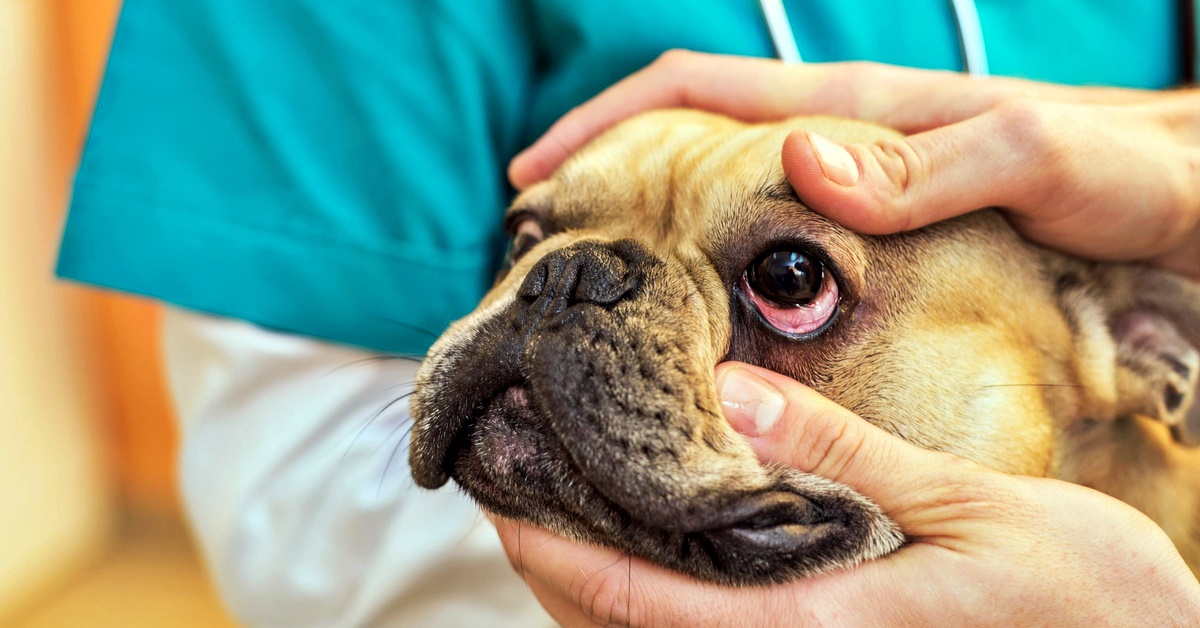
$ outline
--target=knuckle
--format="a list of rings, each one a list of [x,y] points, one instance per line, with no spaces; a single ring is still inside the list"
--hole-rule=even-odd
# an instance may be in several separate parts
[[[830,408],[814,411],[801,434],[802,445],[799,449],[804,457],[801,461],[802,470],[835,479],[842,476],[846,469],[857,462],[863,453],[864,434],[837,411]]]
[[[687,108],[691,106],[689,102],[689,80],[692,76],[696,61],[700,54],[686,49],[671,49],[664,52],[649,66],[639,73],[642,81],[646,82],[649,89],[654,90],[664,90],[672,95],[672,99],[676,106]]]
[[[979,100],[980,111],[994,110],[999,108],[1013,106],[1019,109],[1023,107],[1036,107],[1040,98],[1039,92],[1034,86],[1022,81],[1013,82],[1007,81],[991,81],[979,86],[976,96]]]
[[[1046,102],[1030,98],[1017,98],[999,105],[989,113],[993,125],[991,136],[999,142],[999,148],[1011,159],[1003,167],[1016,174],[1028,195],[1037,197],[1060,196],[1067,190],[1085,189],[1089,171],[1078,149],[1076,109],[1072,106]]]
[[[1033,159],[1042,166],[1061,165],[1068,162],[1066,158],[1070,153],[1064,141],[1062,118],[1059,114],[1058,108],[1048,103],[1029,98],[1016,98],[1004,102],[993,109],[991,114],[996,128],[996,136],[1007,142],[1012,151],[1026,160]]]
[[[696,53],[686,49],[678,48],[674,48],[665,51],[659,55],[651,66],[667,69],[675,69],[690,64],[696,55]]]
[[[867,61],[849,61],[838,64],[842,67],[836,75],[840,76],[842,81],[849,84],[872,84],[872,80],[876,78],[880,67],[878,63]]]
[[[921,183],[929,180],[933,175],[931,165],[925,156],[913,149],[909,142],[901,138],[878,141],[868,146],[872,158],[878,165],[889,185],[877,191],[881,198],[876,198],[876,206],[892,210],[886,213],[906,222],[910,215],[904,211],[894,211],[910,208],[916,200],[915,196]],[[901,230],[907,230],[911,224],[894,225]]]

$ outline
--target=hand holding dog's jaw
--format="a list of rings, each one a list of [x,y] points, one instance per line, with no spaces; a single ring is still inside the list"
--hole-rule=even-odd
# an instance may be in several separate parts
[[[871,234],[896,233],[988,206],[1004,207],[1013,225],[1030,240],[1085,257],[1109,260],[1142,260],[1200,279],[1200,139],[1200,91],[1160,92],[1063,86],[1000,78],[980,80],[956,74],[858,63],[789,65],[767,60],[673,51],[569,113],[510,165],[509,178],[520,189],[549,176],[558,165],[595,136],[625,118],[650,109],[685,106],[713,111],[748,121],[776,120],[802,114],[829,114],[874,121],[915,135],[900,139],[844,146],[850,151],[821,165],[813,148],[815,142],[836,154],[838,145],[800,134],[782,146],[783,162],[800,197],[815,210],[861,232]]]
[[[762,461],[797,469],[849,485],[878,503],[888,516],[903,528],[909,522],[903,519],[904,514],[918,509],[918,505],[907,502],[921,493],[921,488],[943,479],[942,473],[932,471],[945,462],[937,459],[947,455],[928,451],[893,437],[825,398],[815,391],[778,373],[744,363],[723,363],[716,368],[716,380],[726,420],[745,436]],[[962,464],[965,471],[974,471],[978,465],[956,456],[948,464]],[[902,475],[894,472],[899,466],[907,469]]]
[[[786,400],[777,421],[761,434],[752,417],[729,416],[732,426],[755,426],[751,442],[763,460],[831,474],[877,500],[914,541],[899,552],[866,564],[768,588],[727,588],[700,582],[609,549],[572,542],[532,526],[497,518],[493,519],[513,565],[550,613],[563,625],[765,625],[1026,624],[1073,625],[1101,618],[1112,624],[1190,625],[1200,620],[1200,586],[1160,529],[1132,508],[1093,491],[1065,483],[1007,476],[950,455],[924,451],[885,433],[788,378],[744,364],[719,365],[716,381],[749,377],[727,408],[747,407],[746,391],[756,389]],[[903,490],[895,483],[906,477]]]

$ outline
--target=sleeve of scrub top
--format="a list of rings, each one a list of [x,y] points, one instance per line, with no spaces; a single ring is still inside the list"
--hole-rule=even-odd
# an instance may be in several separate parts
[[[521,146],[534,64],[533,35],[521,1],[379,0],[248,2],[241,0],[126,0],[76,181],[57,271],[64,277],[157,298],[191,309],[250,321],[262,326],[385,351],[421,354],[446,323],[467,313],[482,295],[501,256],[500,220],[509,192],[503,176],[507,161]]]
[[[419,626],[548,626],[554,624],[510,566],[492,525],[453,483],[433,492],[414,487],[406,458],[410,423],[406,399],[418,365],[409,360],[382,360],[373,354],[294,335],[272,332],[244,322],[167,308],[164,327],[164,355],[181,428],[180,481],[192,528],[225,604],[242,623],[258,627]]]

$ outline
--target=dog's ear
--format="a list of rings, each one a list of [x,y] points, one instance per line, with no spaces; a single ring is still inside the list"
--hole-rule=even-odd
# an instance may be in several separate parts
[[[1200,445],[1200,284],[1176,275],[1133,265],[1094,265],[1067,270],[1059,275],[1059,300],[1076,335],[1077,369],[1084,383],[1100,401],[1090,418],[1119,417],[1139,415],[1161,420],[1168,425],[1177,441],[1190,446]]]

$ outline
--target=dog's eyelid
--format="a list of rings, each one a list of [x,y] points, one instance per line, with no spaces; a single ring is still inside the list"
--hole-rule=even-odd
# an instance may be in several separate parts
[[[536,221],[540,224],[540,217],[534,212],[527,209],[516,209],[509,211],[503,219],[502,226],[505,233],[510,236],[515,236],[517,228],[524,222],[528,220],[532,220]]]
[[[800,251],[813,257],[828,269],[833,271],[840,278],[837,272],[839,266],[837,258],[824,244],[815,238],[799,237],[788,237],[769,240],[764,245],[759,247],[753,259],[757,260],[772,252],[779,251]]]
[[[502,225],[505,232],[510,238],[515,237],[522,232],[530,233],[541,239],[553,231],[551,223],[548,215],[535,209],[511,209],[504,219]]]
[[[521,222],[516,225],[513,238],[519,241],[530,241],[539,242],[545,238],[545,233],[541,224],[537,220],[530,219]]]

